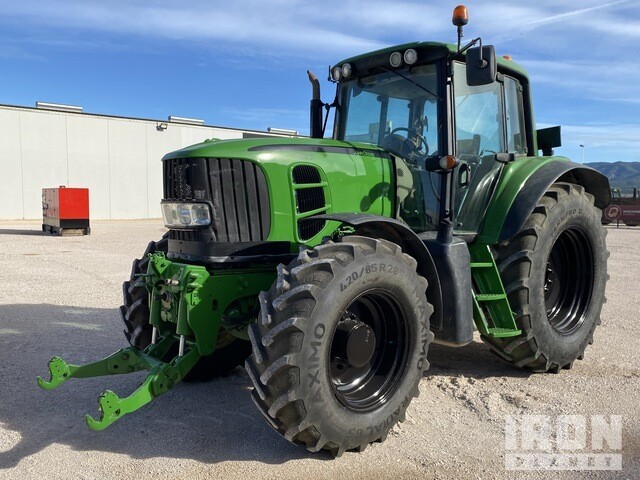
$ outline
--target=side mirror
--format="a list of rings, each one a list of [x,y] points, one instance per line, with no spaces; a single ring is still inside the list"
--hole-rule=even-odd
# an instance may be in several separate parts
[[[542,129],[539,129],[536,131],[538,148],[542,150],[543,156],[552,156],[554,147],[561,147],[561,126],[555,126]]]
[[[468,86],[474,86],[487,85],[491,84],[495,81],[497,73],[497,65],[494,47],[492,44],[479,47],[469,48],[466,54],[466,78]]]

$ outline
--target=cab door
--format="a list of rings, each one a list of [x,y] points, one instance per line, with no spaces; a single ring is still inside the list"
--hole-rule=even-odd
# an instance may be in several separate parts
[[[455,154],[459,161],[453,176],[453,193],[455,201],[454,222],[456,233],[477,234],[501,171],[504,165],[494,159],[497,153],[526,154],[524,140],[522,90],[517,80],[511,77],[500,75],[500,80],[488,85],[468,86],[466,82],[465,65],[459,62],[453,62],[454,80],[454,142]]]

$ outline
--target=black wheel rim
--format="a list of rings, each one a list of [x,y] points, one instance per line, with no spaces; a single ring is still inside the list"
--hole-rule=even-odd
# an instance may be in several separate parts
[[[373,410],[384,404],[391,396],[402,379],[408,354],[408,326],[403,308],[398,300],[388,292],[376,289],[362,294],[352,301],[342,314],[332,340],[329,365],[331,382],[337,399],[345,406],[352,410],[361,412]]]
[[[546,272],[544,286],[545,305],[549,322],[555,330],[564,335],[571,334],[580,328],[584,322],[585,315],[590,304],[594,281],[594,258],[592,246],[585,231],[580,228],[575,227],[564,230],[554,243],[546,265]]]

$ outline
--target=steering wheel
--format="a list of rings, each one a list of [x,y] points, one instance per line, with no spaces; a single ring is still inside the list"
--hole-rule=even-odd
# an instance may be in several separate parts
[[[414,157],[423,158],[427,156],[429,152],[428,142],[424,137],[415,130],[405,127],[398,127],[393,129],[386,135],[383,143],[386,148],[401,155],[409,160],[414,160]],[[404,137],[395,134],[400,131],[406,131],[408,136]],[[408,138],[412,136],[420,140],[417,144]]]

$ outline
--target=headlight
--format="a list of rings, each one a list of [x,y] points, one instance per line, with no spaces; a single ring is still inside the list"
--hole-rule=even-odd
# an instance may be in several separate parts
[[[413,49],[409,49],[404,52],[404,56],[403,57],[406,64],[413,65],[417,60],[417,51]]]
[[[395,68],[399,67],[402,63],[403,55],[399,52],[393,52],[390,56],[390,57],[389,61],[391,66]]]
[[[189,228],[203,226],[211,225],[211,213],[209,205],[204,203],[192,203],[162,202],[162,212],[165,225],[168,228]]]
[[[346,79],[350,77],[352,72],[352,68],[350,64],[348,63],[347,63],[342,66],[341,74],[342,72],[342,77]]]
[[[333,81],[338,82],[341,80],[342,72],[342,68],[337,66],[333,68],[332,73],[332,77]]]

